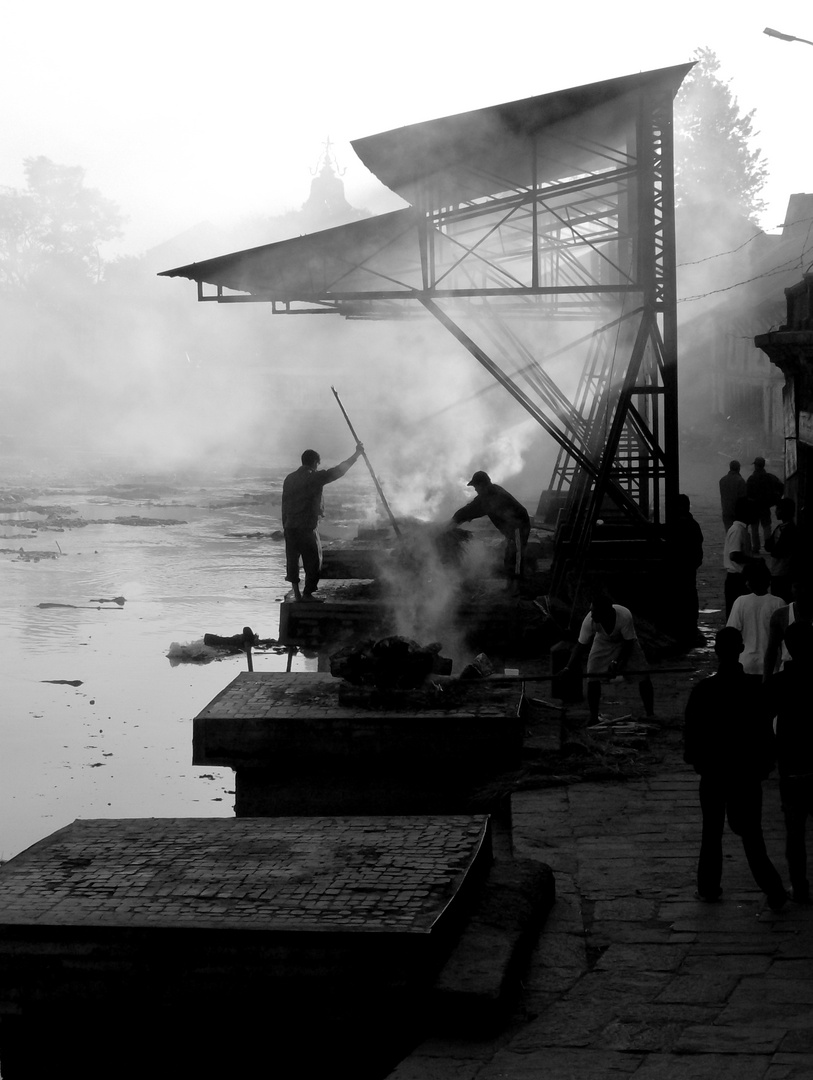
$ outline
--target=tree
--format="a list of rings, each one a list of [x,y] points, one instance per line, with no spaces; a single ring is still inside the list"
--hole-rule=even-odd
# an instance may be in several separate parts
[[[123,218],[116,204],[102,196],[99,190],[84,187],[85,170],[81,167],[60,165],[43,156],[24,160],[26,187],[22,190],[8,187],[0,188],[0,286],[27,289],[56,277],[98,282],[101,275],[100,245],[121,235]]]
[[[728,213],[731,218],[739,217],[755,225],[766,206],[759,196],[768,176],[767,164],[759,148],[752,148],[754,110],[744,115],[740,114],[737,100],[732,94],[727,83],[718,78],[720,64],[714,52],[708,48],[698,48],[695,52],[696,64],[684,81],[675,101],[675,174],[677,207],[702,215]]]

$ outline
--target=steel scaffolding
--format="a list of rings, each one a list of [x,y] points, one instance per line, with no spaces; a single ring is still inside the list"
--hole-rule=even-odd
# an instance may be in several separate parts
[[[364,163],[411,205],[405,210],[164,272],[197,281],[200,301],[270,303],[275,314],[335,312],[349,318],[400,318],[429,312],[557,443],[559,452],[547,489],[560,498],[553,592],[574,591],[585,568],[598,521],[611,517],[635,536],[652,535],[674,515],[678,488],[677,354],[672,117],[673,98],[691,65],[687,64],[467,113],[358,140],[352,145]]]

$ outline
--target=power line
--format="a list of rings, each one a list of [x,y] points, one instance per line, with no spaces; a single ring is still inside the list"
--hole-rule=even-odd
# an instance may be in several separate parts
[[[697,260],[682,262],[677,264],[677,268],[688,266],[698,265],[713,259],[736,253],[740,251],[754,240],[761,236],[769,236],[764,230],[758,230],[754,235],[735,248],[713,254]],[[810,223],[808,230],[808,236],[811,227],[813,227],[813,216],[808,216],[796,220],[792,222],[783,223],[775,228],[791,228],[806,222]]]
[[[717,294],[729,291],[742,285],[787,272],[789,270],[796,267],[802,268],[802,260],[813,251],[813,247],[804,247],[800,255],[765,272],[721,288],[712,290],[705,293],[678,298],[678,303],[702,299]]]

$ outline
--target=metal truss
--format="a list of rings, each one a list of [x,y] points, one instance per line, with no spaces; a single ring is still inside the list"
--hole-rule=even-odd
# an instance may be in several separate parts
[[[610,513],[640,535],[669,521],[676,508],[678,485],[677,372],[672,113],[675,86],[664,81],[628,96],[599,140],[595,123],[583,135],[578,120],[511,142],[502,170],[493,155],[464,157],[454,165],[454,202],[436,206],[429,176],[424,193],[409,209],[375,220],[343,227],[346,243],[337,246],[329,233],[289,242],[291,279],[272,286],[260,277],[248,296],[229,293],[229,275],[198,276],[199,298],[222,302],[271,301],[275,314],[337,313],[353,319],[411,317],[428,312],[456,338],[558,444],[559,452],[548,487],[563,500],[554,573],[556,589],[581,579],[598,519]],[[203,280],[216,283],[216,293],[204,295]]]

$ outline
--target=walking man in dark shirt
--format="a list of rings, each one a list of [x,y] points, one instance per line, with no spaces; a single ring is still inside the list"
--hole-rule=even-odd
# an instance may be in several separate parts
[[[758,886],[766,894],[771,910],[780,911],[787,899],[781,877],[768,856],[762,830],[762,781],[772,771],[775,760],[774,736],[770,720],[759,695],[755,695],[739,661],[743,648],[742,636],[735,627],[725,627],[717,632],[715,646],[719,666],[717,673],[698,682],[691,691],[685,712],[684,759],[700,776],[699,795],[702,814],[702,838],[697,870],[697,895],[700,900],[715,901],[720,898],[723,861],[722,840],[726,816],[731,830],[741,838],[748,865]]]
[[[283,484],[281,510],[286,552],[286,580],[292,583],[295,600],[321,602],[321,598],[313,596],[318,584],[322,561],[321,543],[318,531],[318,522],[323,513],[323,490],[326,485],[342,477],[363,453],[363,445],[358,443],[352,456],[331,469],[319,470],[320,456],[314,449],[305,450],[301,456],[301,467],[286,476]],[[305,571],[304,590],[300,594],[300,557]]]
[[[453,514],[452,522],[457,525],[486,515],[506,539],[504,558],[504,571],[510,585],[516,585],[522,574],[522,563],[530,532],[530,517],[526,508],[505,489],[493,483],[488,474],[482,471],[476,471],[468,485],[475,489],[476,497]]]
[[[784,640],[790,659],[786,661],[782,670],[768,679],[765,688],[770,713],[776,716],[776,742],[782,807],[786,826],[786,856],[794,901],[804,904],[811,904],[810,888],[807,873],[806,840],[806,819],[813,811],[813,711],[811,707],[810,672],[813,665],[813,626],[803,622],[794,622],[787,627]]]

